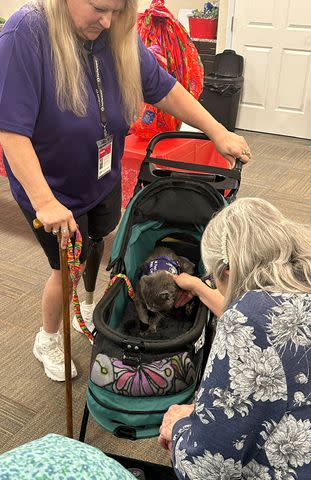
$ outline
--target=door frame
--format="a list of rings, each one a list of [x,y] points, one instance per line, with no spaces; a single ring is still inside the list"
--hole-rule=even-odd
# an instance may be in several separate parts
[[[233,26],[234,16],[235,10],[236,0],[228,0],[228,10],[227,17],[226,36],[226,40],[225,44],[227,49],[231,49],[232,48],[233,38]]]

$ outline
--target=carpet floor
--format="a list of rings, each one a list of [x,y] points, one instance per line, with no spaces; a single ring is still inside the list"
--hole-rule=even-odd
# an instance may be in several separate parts
[[[7,178],[0,176],[0,318],[1,340],[0,395],[0,453],[51,432],[65,434],[65,396],[64,385],[50,380],[43,373],[42,365],[33,357],[32,350],[34,337],[41,323],[41,297],[43,286],[49,275],[48,265],[28,226],[11,196]],[[243,169],[243,177],[239,196],[255,196],[262,197],[272,202],[290,217],[300,222],[309,223],[311,216],[311,189],[310,185],[311,163],[311,150],[309,141],[248,132],[243,132],[254,152],[254,157],[251,163]],[[168,456],[158,445],[156,439],[135,441],[121,440],[106,432],[91,420],[87,432],[86,441],[104,451],[168,465],[170,461]],[[73,381],[74,432],[77,439],[85,401],[85,393],[89,370],[91,347],[87,338],[72,330],[72,355],[80,375]],[[114,233],[107,240],[105,253],[99,275],[96,292],[96,300],[100,300],[108,281],[108,274],[105,270]],[[83,301],[83,289],[80,285],[80,296]]]

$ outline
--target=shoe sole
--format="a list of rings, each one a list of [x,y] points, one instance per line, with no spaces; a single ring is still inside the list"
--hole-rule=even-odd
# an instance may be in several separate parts
[[[47,377],[54,381],[63,382],[65,381],[65,378],[61,379],[58,377],[57,377],[51,372],[46,368],[43,362],[42,358],[40,354],[37,350],[35,344],[33,348],[33,353],[36,358],[39,362],[43,364],[44,370],[45,373]],[[70,378],[75,378],[77,375],[77,373],[76,373]]]

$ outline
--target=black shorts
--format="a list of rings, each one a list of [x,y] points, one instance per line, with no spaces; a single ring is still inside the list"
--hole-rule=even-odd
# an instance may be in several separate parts
[[[82,250],[80,256],[80,264],[86,261],[89,242],[89,237],[95,241],[103,238],[113,231],[118,224],[121,216],[121,186],[119,183],[103,201],[86,213],[74,219],[79,226],[82,237]],[[27,211],[20,207],[45,253],[52,269],[60,270],[59,251],[57,237],[51,233],[47,233],[43,228],[38,229],[34,229],[33,222],[35,215]],[[74,238],[71,239],[74,243]]]

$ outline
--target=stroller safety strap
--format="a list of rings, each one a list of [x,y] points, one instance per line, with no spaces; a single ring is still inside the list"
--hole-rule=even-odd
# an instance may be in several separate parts
[[[105,292],[106,293],[112,286],[118,278],[122,278],[125,282],[127,286],[128,290],[129,297],[133,300],[134,300],[135,296],[134,290],[128,277],[124,274],[117,274],[111,279]]]

